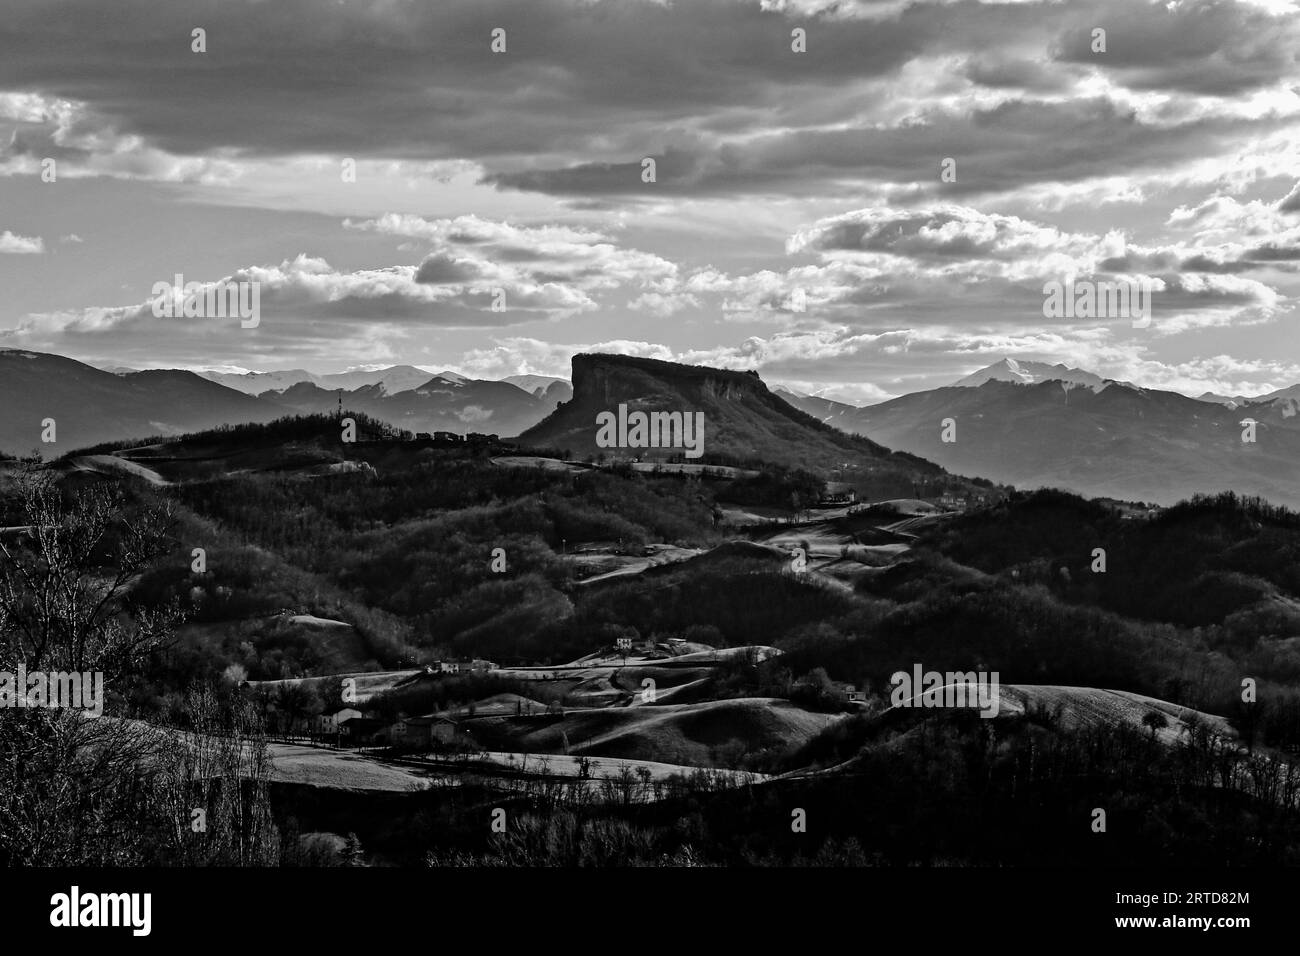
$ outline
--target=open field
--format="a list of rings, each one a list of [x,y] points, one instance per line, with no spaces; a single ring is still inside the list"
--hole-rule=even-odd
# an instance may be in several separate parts
[[[591,467],[580,463],[564,461],[559,459],[535,456],[511,455],[491,458],[492,463],[502,467],[517,468],[532,468],[550,472],[569,473],[579,473]]]
[[[268,746],[272,762],[271,779],[275,782],[345,790],[380,792],[405,792],[429,787],[428,775],[409,768],[381,761],[352,751],[336,750],[286,743],[273,743]]]
[[[591,575],[579,580],[579,584],[588,585],[621,577],[640,574],[651,568],[686,561],[705,552],[701,549],[682,548],[666,544],[647,545],[648,554],[636,555],[621,555],[609,553],[581,554],[570,559]]]
[[[606,781],[664,781],[693,774],[700,768],[657,761],[571,755],[543,755],[502,751],[487,751],[464,755],[425,755],[380,759],[365,753],[275,742],[269,746],[272,762],[271,781],[331,790],[380,793],[412,792],[429,788],[458,785],[466,775],[488,779],[509,789],[530,779],[566,780],[584,785],[598,792]],[[739,771],[718,770],[709,772],[711,782],[738,786],[763,783],[767,776]]]
[[[164,486],[172,484],[155,470],[123,457],[112,455],[93,455],[70,458],[64,464],[68,471],[85,472],[109,476],[128,476],[140,478],[155,486]]]
[[[533,752],[611,757],[616,759],[659,760],[699,767],[717,766],[720,753],[733,759],[743,755],[804,742],[844,716],[809,712],[783,700],[772,698],[742,698],[685,704],[570,710],[561,717],[535,718],[490,718],[467,720],[466,726],[487,748],[508,749],[507,742],[518,748]]]
[[[1011,715],[1041,710],[1057,715],[1061,725],[1072,731],[1089,728],[1124,725],[1131,729],[1147,731],[1142,719],[1152,712],[1163,716],[1168,723],[1154,731],[1156,739],[1171,745],[1183,738],[1193,722],[1201,723],[1217,734],[1228,739],[1236,739],[1238,735],[1225,718],[1150,697],[1123,691],[1094,688],[1041,685],[1007,685],[1000,688],[1001,713]]]
[[[421,672],[415,669],[400,670],[369,672],[349,672],[325,676],[267,681],[250,681],[246,684],[255,691],[261,688],[266,688],[273,691],[281,685],[312,684],[330,682],[337,683],[347,678],[355,680],[356,704],[364,704],[378,694],[389,691],[405,680],[415,676]]]

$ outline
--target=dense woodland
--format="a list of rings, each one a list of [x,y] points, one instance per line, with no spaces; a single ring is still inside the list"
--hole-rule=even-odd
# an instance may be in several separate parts
[[[546,665],[571,660],[627,636],[729,647],[767,644],[784,652],[767,662],[739,656],[710,677],[708,698],[777,697],[816,713],[844,710],[833,682],[851,682],[868,692],[866,708],[807,743],[756,753],[732,752],[719,764],[762,772],[837,765],[834,786],[811,779],[788,787],[837,822],[798,842],[753,832],[751,821],[788,803],[787,787],[728,793],[697,781],[657,808],[595,806],[559,793],[526,793],[517,806],[534,821],[506,841],[487,840],[467,823],[470,794],[413,795],[416,814],[354,827],[371,850],[393,861],[451,863],[590,862],[617,856],[702,863],[1063,862],[1105,858],[1107,850],[1075,843],[1060,814],[1086,811],[1075,792],[1080,778],[1111,792],[1134,859],[1157,859],[1174,837],[1189,862],[1296,862],[1295,782],[1282,760],[1300,751],[1300,514],[1227,494],[1131,519],[1120,508],[1055,491],[1013,494],[994,506],[925,525],[902,560],[863,574],[848,589],[791,573],[782,555],[742,542],[749,532],[718,521],[719,508],[731,504],[798,507],[822,491],[819,476],[781,467],[735,482],[592,467],[569,472],[496,465],[481,454],[373,447],[356,452],[372,469],[310,476],[274,469],[189,478],[159,487],[130,477],[111,481],[122,518],[160,508],[169,515],[163,550],[132,586],[125,614],[172,607],[185,622],[120,682],[114,708],[154,721],[184,724],[195,682],[216,680],[225,694],[238,682],[403,667],[451,656]],[[1003,683],[1090,686],[1132,691],[1230,718],[1249,750],[1229,754],[1208,734],[1171,750],[1139,734],[1066,733],[1049,713],[991,724],[957,717],[906,724],[884,715],[888,675],[917,661],[939,670],[997,670]],[[633,553],[653,542],[707,550],[700,557],[598,585],[581,586],[566,554],[585,542]],[[390,715],[442,708],[524,688],[503,680],[465,677],[386,696],[375,705]],[[320,421],[233,429],[197,438],[208,445],[291,442],[309,452]],[[281,831],[324,825],[342,809],[300,792],[278,814]],[[271,727],[280,716],[338,705],[313,691],[254,700],[253,715]],[[353,625],[348,640],[326,641],[292,622],[292,615],[313,615]],[[59,491],[70,498],[106,481],[71,472]],[[123,544],[113,526],[96,546],[106,567]],[[20,501],[4,495],[0,525],[22,524]],[[1257,703],[1243,702],[1242,679],[1257,682]],[[508,573],[490,570],[495,548],[507,554]],[[191,567],[195,547],[207,555],[202,573]]]
[[[353,623],[363,642],[350,666],[380,668],[452,654],[521,663],[560,663],[608,643],[612,628],[641,637],[701,637],[719,645],[772,645],[787,652],[780,665],[754,669],[753,687],[782,687],[820,667],[834,678],[878,689],[884,675],[917,658],[946,668],[994,667],[1006,682],[1077,684],[1131,690],[1217,713],[1239,716],[1241,678],[1259,681],[1261,703],[1244,729],[1280,746],[1300,743],[1300,638],[1300,515],[1232,495],[1190,501],[1149,518],[1125,519],[1118,509],[1061,492],[1024,494],[932,527],[906,560],[862,580],[853,595],[796,579],[768,555],[723,548],[695,561],[593,588],[578,588],[562,551],[592,541],[616,543],[629,552],[654,541],[709,549],[736,535],[715,521],[718,505],[805,500],[820,492],[816,475],[777,467],[736,483],[596,468],[571,474],[495,466],[481,457],[423,457],[379,472],[310,478],[267,472],[187,482],[165,490],[135,488],[142,498],[162,495],[174,509],[176,552],[141,582],[142,601],[183,600],[195,625],[242,620],[236,634],[175,648],[164,663],[176,681],[195,668],[218,671],[238,663],[252,679],[309,676],[325,666],[301,631],[256,618],[288,608]],[[508,554],[509,574],[492,574],[489,560],[494,547]],[[207,573],[190,571],[191,547],[207,549]],[[735,674],[724,676],[734,695],[749,690]],[[1105,551],[1105,572],[1093,572],[1095,548]]]

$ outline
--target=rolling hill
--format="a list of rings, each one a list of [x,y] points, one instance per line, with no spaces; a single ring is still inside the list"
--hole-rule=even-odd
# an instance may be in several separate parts
[[[543,723],[510,717],[472,721],[476,735],[492,745],[505,742],[536,753],[562,753],[567,739],[570,753],[644,760],[664,760],[684,765],[710,766],[716,749],[731,746],[753,751],[804,742],[840,719],[842,715],[809,712],[784,700],[752,698],[665,705],[652,708],[625,708],[613,707],[568,711],[562,720]]]

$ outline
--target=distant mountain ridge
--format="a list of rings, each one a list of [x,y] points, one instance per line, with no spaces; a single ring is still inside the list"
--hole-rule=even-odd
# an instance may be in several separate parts
[[[1024,487],[1054,486],[1089,495],[1171,504],[1194,494],[1228,490],[1264,497],[1274,503],[1300,507],[1300,488],[1295,481],[1300,455],[1300,402],[1290,398],[1250,403],[1235,408],[1194,399],[1178,393],[1116,384],[1097,390],[1055,380],[1025,386],[992,379],[975,388],[955,386],[914,393],[842,416],[842,426],[935,461],[950,469]],[[1241,441],[1247,417],[1257,422],[1255,443]],[[951,418],[956,441],[943,441],[943,423]]]
[[[1300,385],[1232,405],[1111,381],[1069,367],[1007,360],[951,385],[860,408],[778,387],[770,390],[757,374],[614,355],[575,355],[571,394],[565,381],[539,378],[532,393],[512,383],[436,375],[394,394],[379,370],[362,371],[378,380],[352,389],[328,389],[306,380],[254,396],[194,373],[179,370],[105,371],[65,357],[23,350],[0,350],[0,452],[57,454],[102,442],[175,435],[230,424],[267,422],[290,414],[332,412],[340,405],[408,430],[493,433],[537,447],[567,449],[577,457],[669,457],[654,451],[597,447],[596,414],[618,409],[701,411],[705,416],[704,461],[765,462],[817,471],[838,481],[914,497],[918,483],[962,482],[948,471],[1024,487],[1055,486],[1083,494],[1167,504],[1200,492],[1233,491],[1300,508],[1296,471],[1300,456]],[[58,441],[53,446],[41,441],[45,420],[54,419]],[[1256,441],[1242,442],[1246,419],[1255,422]],[[946,419],[952,419],[955,442],[942,440]]]
[[[382,381],[350,390],[325,388],[306,381],[264,396],[298,411],[309,413],[329,412],[340,406],[365,413],[397,427],[416,432],[450,431],[462,434],[472,432],[499,434],[503,438],[513,436],[540,421],[554,408],[554,404],[506,382],[430,376],[417,387],[390,394]]]
[[[108,441],[158,435],[174,435],[232,423],[267,422],[293,412],[275,401],[246,395],[191,372],[171,370],[108,372],[59,355],[21,350],[0,350],[0,451],[24,455],[38,448],[47,455],[58,455],[76,448]],[[43,443],[44,420],[54,419],[56,442]]]
[[[235,390],[284,406],[287,412],[333,412],[339,405],[377,417],[395,426],[416,432],[451,431],[462,433],[481,431],[510,437],[538,422],[573,393],[567,380],[548,376],[512,376],[516,381],[475,380],[451,371],[434,374],[413,365],[353,369],[342,373],[317,374],[301,369],[266,372],[230,372],[206,371],[195,374]],[[114,369],[115,374],[139,374],[127,369]]]
[[[847,431],[851,430],[842,427],[840,420],[857,412],[859,407],[822,397],[800,393],[782,386],[772,388],[772,392],[794,407],[801,410],[822,422]]]
[[[1293,479],[1300,460],[1300,385],[1277,390],[1263,397],[1219,401],[1110,380],[1078,368],[1007,358],[941,388],[917,392],[860,408],[783,391],[783,398],[822,421],[931,460],[951,470],[1029,488],[1049,485],[1088,495],[1171,504],[1194,494],[1230,490],[1264,497],[1274,503],[1300,506],[1300,488]],[[1255,444],[1240,441],[1246,417],[1257,420]],[[950,417],[955,424],[955,442],[942,441],[942,422]]]
[[[326,388],[320,383],[336,376],[317,376],[303,370],[266,373],[199,373],[173,369],[132,370],[118,367],[108,371],[57,355],[19,350],[0,350],[0,452],[25,455],[37,447],[51,455],[112,441],[175,435],[227,425],[267,422],[293,414],[333,412],[341,405],[413,432],[451,431],[461,434],[479,432],[511,437],[542,420],[567,393],[567,383],[557,380],[536,396],[509,382],[471,380],[460,375],[436,376],[411,366],[357,371],[355,375],[370,382],[353,388]],[[41,441],[44,419],[54,418],[56,441],[52,446]],[[402,388],[415,374],[421,379],[411,388]],[[240,389],[223,384],[233,375]],[[355,373],[341,373],[349,382]]]
[[[261,395],[268,391],[281,391],[301,383],[309,383],[325,389],[343,389],[349,391],[368,386],[381,385],[388,393],[393,394],[417,387],[432,378],[434,374],[414,366],[399,365],[372,369],[354,369],[339,373],[315,374],[302,369],[266,372],[255,371],[240,373],[208,371],[200,372],[202,376],[248,394]]]
[[[256,396],[268,391],[282,390],[304,381],[319,384],[317,376],[303,369],[266,372],[228,372],[200,371],[196,373],[203,377],[243,393]]]
[[[1288,399],[1300,400],[1300,384],[1289,386],[1258,396],[1233,396],[1223,395],[1208,391],[1197,396],[1198,400],[1227,405],[1231,407],[1237,407],[1248,404],[1264,402],[1274,403]]]

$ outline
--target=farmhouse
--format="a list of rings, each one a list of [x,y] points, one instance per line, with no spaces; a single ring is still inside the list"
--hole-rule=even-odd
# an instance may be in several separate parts
[[[858,690],[854,684],[847,684],[837,683],[837,688],[846,702],[860,702],[864,701],[866,697],[865,692]]]
[[[470,741],[469,735],[456,720],[443,715],[432,714],[404,719],[393,724],[390,730],[390,739],[394,745],[417,749],[426,749],[438,745],[446,745]]]
[[[826,482],[825,491],[819,500],[819,506],[836,506],[852,504],[856,502],[856,490],[846,482]]]
[[[313,718],[311,731],[318,734],[333,734],[340,731],[340,724],[344,721],[362,716],[361,711],[351,708],[343,708],[336,712],[328,714],[323,713]]]

